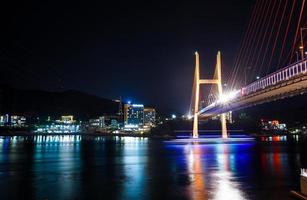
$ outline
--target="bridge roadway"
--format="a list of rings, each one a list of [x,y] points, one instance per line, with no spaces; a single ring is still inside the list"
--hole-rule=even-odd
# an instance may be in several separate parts
[[[289,97],[307,92],[307,59],[301,61],[281,69],[246,86],[235,92],[231,98],[226,101],[217,101],[210,105],[199,111],[199,115],[203,117],[208,117],[220,114],[231,111],[237,110],[248,107],[264,103],[273,101],[284,98]]]

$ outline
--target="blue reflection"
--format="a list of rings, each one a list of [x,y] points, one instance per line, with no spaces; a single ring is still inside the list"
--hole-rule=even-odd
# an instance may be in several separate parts
[[[184,169],[188,172],[190,185],[188,190],[192,199],[246,199],[247,195],[243,189],[243,187],[236,178],[240,172],[246,172],[246,167],[251,165],[251,154],[254,143],[240,143],[224,144],[220,143],[218,144],[188,144],[184,145],[180,144],[166,144],[167,148],[177,154],[184,154],[186,159],[180,159],[179,156],[176,160],[180,169]],[[206,190],[206,188],[214,188],[214,192]]]

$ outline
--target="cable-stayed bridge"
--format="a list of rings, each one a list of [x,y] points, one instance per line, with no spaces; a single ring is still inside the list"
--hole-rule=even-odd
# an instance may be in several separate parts
[[[220,97],[217,101],[200,110],[198,113],[200,115],[210,116],[224,113],[232,110],[236,110],[255,105],[276,100],[299,94],[305,93],[307,90],[307,59],[298,62],[281,69],[260,79],[255,81],[248,85],[238,90],[223,94]]]
[[[299,1],[279,0],[266,1],[264,0],[257,0],[252,13],[231,72],[228,76],[228,80],[222,83],[222,61],[220,51],[217,55],[215,72],[212,79],[201,79],[200,74],[199,54],[195,52],[195,67],[194,80],[189,114],[193,121],[193,138],[198,138],[198,117],[207,118],[220,115],[222,138],[228,138],[225,113],[244,108],[289,97],[307,92],[307,63],[304,40],[307,32],[306,16],[304,14],[305,0]],[[201,102],[200,86],[204,84],[210,84],[211,88],[207,97]],[[229,87],[224,89],[224,84]],[[203,106],[200,108],[200,101]]]
[[[296,63],[292,64],[266,76],[251,83],[245,86],[240,89],[224,93],[222,92],[221,75],[221,56],[219,51],[217,58],[217,64],[218,78],[209,80],[199,78],[199,56],[196,52],[195,84],[194,112],[193,137],[198,138],[198,116],[207,117],[211,117],[216,115],[220,115],[222,127],[222,134],[223,138],[227,138],[227,132],[225,114],[227,112],[237,110],[251,106],[252,106],[300,94],[307,92],[307,59],[304,59]],[[199,99],[199,89],[201,84],[217,84],[219,89],[219,98],[209,105],[198,111]]]

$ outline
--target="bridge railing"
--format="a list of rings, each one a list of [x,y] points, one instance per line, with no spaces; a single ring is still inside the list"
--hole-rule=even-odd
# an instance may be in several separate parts
[[[271,86],[299,75],[304,74],[307,72],[307,59],[303,60],[286,67],[279,70],[250,84],[246,86],[241,89],[241,95],[247,95],[249,94],[265,88]]]

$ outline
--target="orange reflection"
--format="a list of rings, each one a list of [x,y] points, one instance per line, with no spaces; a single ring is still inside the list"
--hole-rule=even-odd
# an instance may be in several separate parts
[[[190,188],[190,192],[192,199],[198,200],[201,199],[208,199],[208,195],[206,191],[204,179],[204,173],[203,173],[201,157],[203,152],[202,151],[201,146],[197,144],[193,144],[195,145],[190,145],[188,146],[189,150],[188,155],[188,170],[190,178],[191,183]]]

